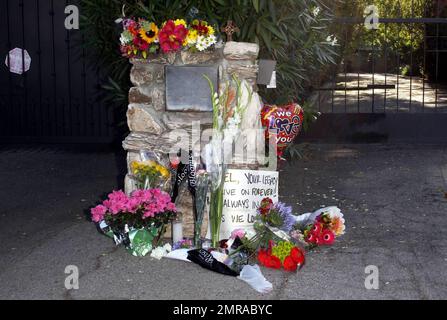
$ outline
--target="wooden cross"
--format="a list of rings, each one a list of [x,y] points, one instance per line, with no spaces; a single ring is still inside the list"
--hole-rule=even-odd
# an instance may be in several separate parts
[[[229,20],[226,26],[222,27],[222,32],[226,33],[227,37],[227,42],[229,42],[233,41],[233,34],[240,31],[240,29],[235,25],[233,21]]]

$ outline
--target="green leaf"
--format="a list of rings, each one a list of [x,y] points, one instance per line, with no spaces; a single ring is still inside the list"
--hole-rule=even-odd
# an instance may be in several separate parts
[[[260,1],[258,0],[252,0],[253,6],[256,12],[259,13],[260,7]]]

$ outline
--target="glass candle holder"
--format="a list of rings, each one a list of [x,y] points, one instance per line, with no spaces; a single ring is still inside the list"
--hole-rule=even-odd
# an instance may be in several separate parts
[[[182,240],[183,240],[183,217],[181,213],[177,213],[176,219],[172,222],[172,239],[173,243],[176,243]]]

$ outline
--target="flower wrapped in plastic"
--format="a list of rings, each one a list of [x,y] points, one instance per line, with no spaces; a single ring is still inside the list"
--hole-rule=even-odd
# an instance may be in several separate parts
[[[218,248],[220,233],[220,228],[222,220],[223,200],[223,192],[227,165],[232,163],[233,153],[233,145],[238,139],[241,132],[240,127],[253,94],[253,89],[245,80],[240,81],[235,77],[223,87],[220,93],[216,91],[212,82],[209,78],[205,76],[209,83],[211,91],[213,110],[213,132],[212,139],[209,144],[205,147],[205,159],[206,169],[209,173],[211,185],[210,219],[212,247]]]
[[[144,256],[151,252],[153,246],[157,246],[166,231],[166,226],[175,218],[177,209],[171,201],[170,195],[159,189],[151,189],[149,190],[136,190],[129,197],[123,191],[115,191],[108,195],[108,199],[101,204],[91,209],[91,217],[93,222],[97,223],[101,231],[106,235],[114,239],[116,245],[123,244],[134,256]]]
[[[171,172],[168,167],[162,164],[160,160],[155,157],[155,155],[149,154],[144,151],[140,151],[140,155],[141,161],[133,161],[130,166],[132,175],[136,181],[137,189],[143,189],[145,190],[157,188],[168,192],[170,185]]]

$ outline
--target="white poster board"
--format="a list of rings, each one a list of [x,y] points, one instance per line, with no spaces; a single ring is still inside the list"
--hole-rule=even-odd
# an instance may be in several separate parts
[[[278,199],[279,173],[275,171],[261,171],[239,170],[228,170],[224,187],[224,196],[223,215],[220,235],[221,239],[228,239],[233,230],[241,228],[248,230],[253,228],[254,219],[257,214],[257,210],[262,200],[267,197],[271,198],[276,203]]]

